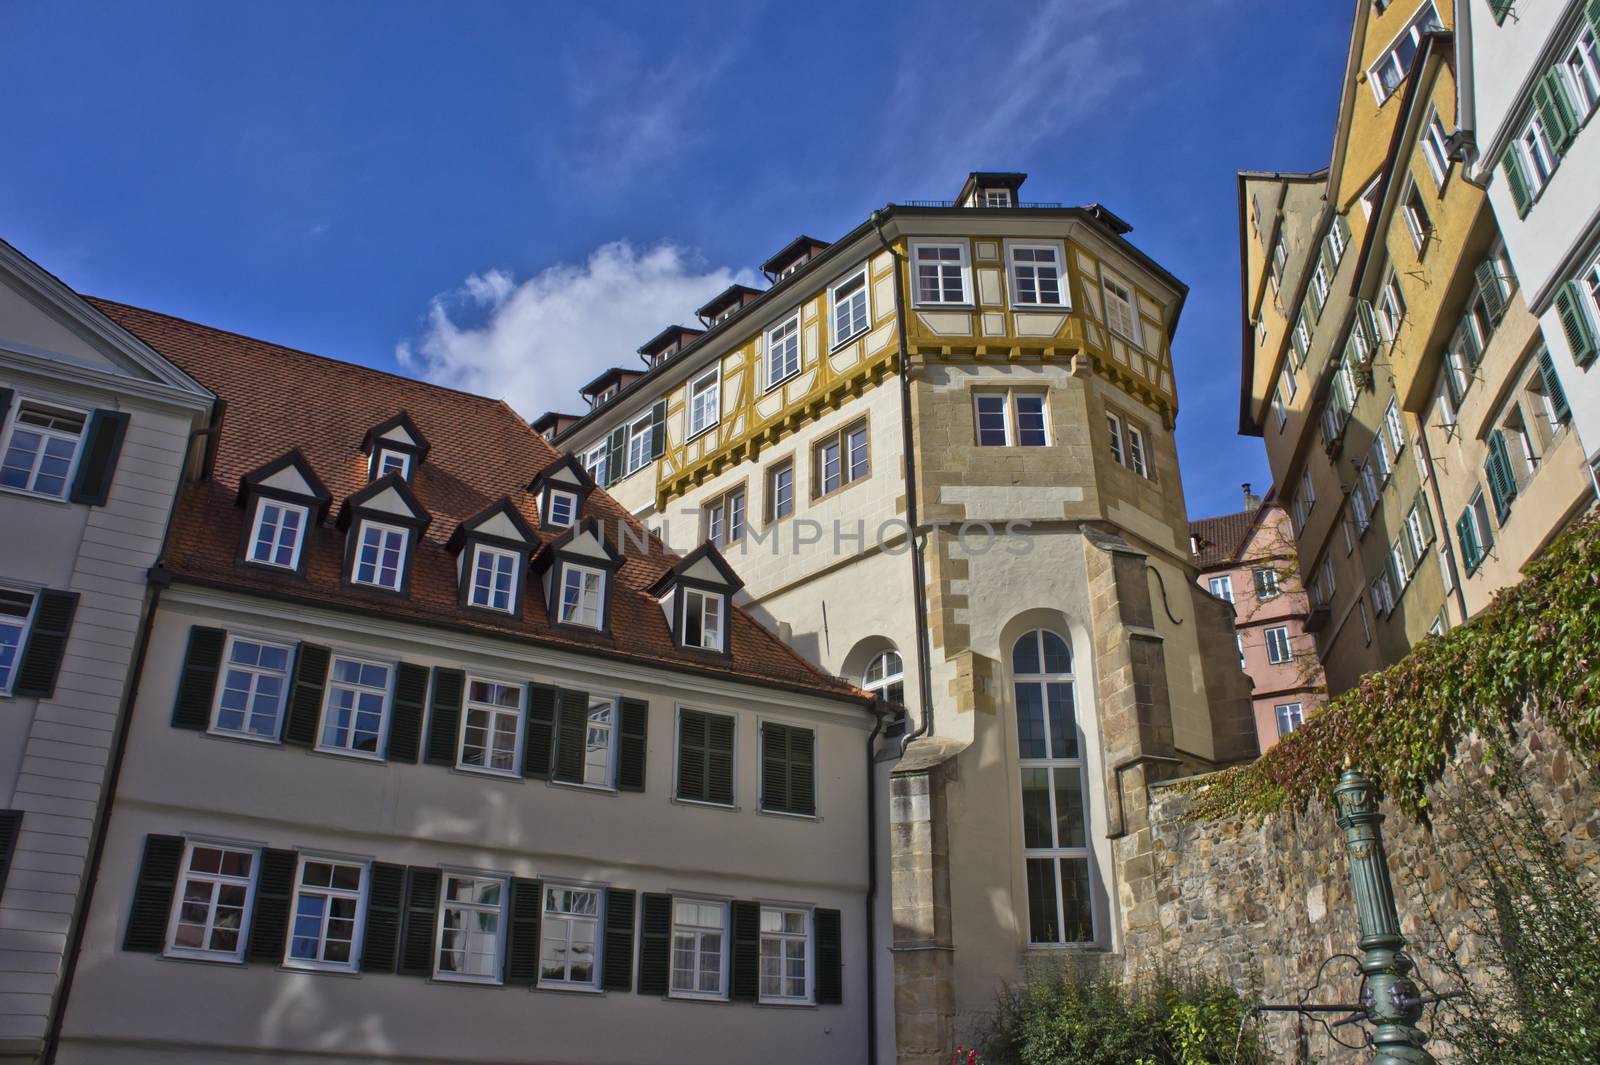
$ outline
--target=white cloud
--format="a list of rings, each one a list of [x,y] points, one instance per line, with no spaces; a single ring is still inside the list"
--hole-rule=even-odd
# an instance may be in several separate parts
[[[396,359],[403,368],[433,382],[505,400],[530,419],[548,409],[577,412],[583,409],[577,390],[608,366],[640,366],[636,348],[671,323],[694,324],[692,310],[735,281],[753,285],[753,271],[703,267],[687,250],[667,243],[639,250],[624,240],[597,247],[583,264],[555,264],[520,282],[505,270],[493,269],[467,277],[456,289],[431,300],[422,334],[396,346]]]

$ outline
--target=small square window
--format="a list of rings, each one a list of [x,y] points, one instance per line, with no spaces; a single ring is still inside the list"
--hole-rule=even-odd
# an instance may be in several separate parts
[[[0,588],[0,694],[11,694],[17,669],[30,625],[36,598],[33,593],[9,588]]]
[[[725,599],[723,595],[690,588],[684,590],[683,645],[690,647],[715,651],[723,651],[725,615]]]
[[[398,473],[402,478],[409,479],[411,464],[411,457],[409,453],[394,449],[384,448],[379,450],[374,466],[374,480],[392,473]]]
[[[974,393],[976,438],[979,446],[1045,446],[1049,443],[1046,419],[1046,394],[1037,390],[1009,390],[1005,391],[979,391]]]
[[[166,951],[171,956],[238,962],[244,955],[257,852],[249,849],[191,841],[186,846],[174,900]]]
[[[356,553],[353,582],[396,591],[400,590],[404,573],[408,534],[406,529],[365,520],[360,523],[360,536]]]
[[[1053,244],[1025,245],[1007,245],[1011,277],[1013,305],[1029,307],[1065,307],[1069,304],[1061,246]]]
[[[15,412],[7,419],[4,446],[0,451],[0,486],[51,498],[64,499],[68,492],[87,418],[86,413],[29,401],[19,401]]]
[[[546,524],[552,528],[564,528],[572,526],[577,518],[579,506],[577,497],[574,493],[551,489],[547,495],[546,512]]]
[[[1279,704],[1275,707],[1275,713],[1279,736],[1285,735],[1304,725],[1304,717],[1302,704],[1298,702],[1293,703]]]
[[[295,651],[289,646],[236,636],[229,640],[221,672],[212,724],[213,732],[254,739],[275,741],[279,738],[290,681],[289,674]]]
[[[307,507],[262,498],[258,501],[248,557],[250,562],[290,569],[298,568],[309,512]]]
[[[720,548],[743,540],[746,532],[746,496],[744,486],[740,485],[709,501],[703,509],[705,539]]]
[[[1208,586],[1211,594],[1230,603],[1234,602],[1234,594],[1231,581],[1231,576],[1224,576],[1208,578]]]
[[[867,477],[870,471],[867,425],[866,421],[862,420],[826,436],[813,445],[812,467],[813,471],[813,499],[820,498]]]
[[[991,208],[1008,208],[1013,206],[1011,189],[986,189],[983,193],[983,206]]]
[[[914,244],[912,251],[916,298],[917,305],[965,305],[971,303],[967,247],[964,242],[952,244]]]
[[[603,598],[606,577],[604,571],[569,563],[563,567],[558,610],[558,620],[563,623],[598,629],[603,627]]]

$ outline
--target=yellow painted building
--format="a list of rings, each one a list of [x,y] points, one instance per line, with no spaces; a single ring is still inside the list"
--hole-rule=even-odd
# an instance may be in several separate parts
[[[1418,642],[1475,614],[1582,507],[1588,486],[1580,449],[1559,404],[1547,401],[1543,336],[1523,300],[1484,193],[1460,165],[1452,10],[1425,2],[1357,5],[1330,166],[1313,175],[1239,174],[1245,360],[1241,377],[1241,430],[1263,436],[1273,474],[1298,536],[1300,569],[1313,601],[1312,623],[1333,694],[1399,657]]]
[[[733,289],[700,308],[700,328],[673,327],[642,347],[646,368],[605,374],[587,389],[592,408],[582,416],[550,414],[535,422],[679,551],[712,539],[742,576],[748,605],[804,657],[907,708],[879,740],[878,895],[873,986],[880,1002],[879,1061],[942,1062],[991,1008],[1000,981],[1017,977],[1028,960],[1087,951],[1119,957],[1130,931],[1157,924],[1153,860],[1143,827],[1147,783],[1254,756],[1256,736],[1227,606],[1196,587],[1173,430],[1178,411],[1170,345],[1187,290],[1127,240],[1130,226],[1102,207],[1022,202],[1022,174],[973,173],[952,202],[889,205],[832,244],[801,237],[767,262],[769,289]]]

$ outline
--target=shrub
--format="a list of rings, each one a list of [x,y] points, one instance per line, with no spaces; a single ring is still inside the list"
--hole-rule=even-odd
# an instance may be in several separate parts
[[[1076,963],[1036,967],[1023,983],[1003,990],[982,1048],[985,1065],[1262,1065],[1266,1060],[1259,1024],[1244,997],[1225,982],[1212,978],[1164,971],[1132,986]]]

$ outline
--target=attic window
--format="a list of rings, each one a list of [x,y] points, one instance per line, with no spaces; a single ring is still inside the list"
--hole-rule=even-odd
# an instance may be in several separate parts
[[[725,598],[722,594],[702,591],[697,589],[686,589],[684,593],[682,640],[684,646],[721,652],[723,647],[725,608]]]
[[[373,479],[377,479],[393,472],[399,473],[401,477],[409,479],[411,467],[411,455],[397,449],[383,448],[378,453],[373,472]]]
[[[614,384],[605,388],[594,397],[593,406],[597,408],[615,398],[619,390],[619,386]]]
[[[408,534],[407,529],[364,519],[360,524],[358,546],[354,561],[352,576],[352,582],[396,591],[400,590],[405,569]]]
[[[308,512],[308,507],[262,498],[257,505],[254,526],[250,540],[249,561],[292,570],[298,567]]]
[[[983,193],[983,207],[1013,207],[1011,189],[986,189]]]
[[[545,522],[549,527],[556,528],[570,527],[576,520],[579,505],[577,496],[570,492],[552,489],[548,493],[545,510]]]
[[[469,603],[474,606],[510,613],[515,612],[515,590],[518,576],[519,558],[515,552],[478,543],[474,549],[472,567],[473,576],[469,594]]]
[[[603,609],[606,573],[602,570],[571,563],[563,565],[558,620],[563,623],[597,629],[603,628],[604,616]]]

